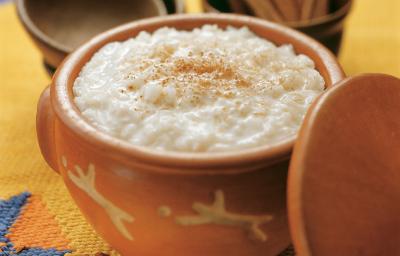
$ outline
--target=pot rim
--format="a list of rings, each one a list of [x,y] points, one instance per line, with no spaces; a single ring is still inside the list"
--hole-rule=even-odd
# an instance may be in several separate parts
[[[313,39],[301,33],[280,25],[253,17],[233,14],[178,14],[162,17],[150,18],[125,24],[100,34],[80,47],[66,58],[60,66],[54,76],[51,88],[51,95],[52,106],[58,118],[83,141],[108,154],[124,159],[144,162],[154,166],[191,168],[204,170],[214,168],[216,172],[232,171],[229,167],[234,168],[259,165],[265,163],[271,164],[289,158],[296,136],[294,135],[274,144],[270,144],[248,149],[229,152],[206,152],[196,153],[165,151],[159,151],[147,147],[134,145],[100,131],[85,120],[73,101],[72,85],[87,59],[91,58],[94,53],[106,43],[129,37],[125,32],[139,28],[160,28],[173,22],[180,24],[187,21],[198,21],[204,24],[208,24],[216,21],[241,26],[258,26],[268,30],[273,30],[284,37],[289,39],[288,43],[300,45],[305,45],[315,53],[323,62],[330,81],[326,81],[329,87],[344,78],[344,74],[336,58],[329,50]]]

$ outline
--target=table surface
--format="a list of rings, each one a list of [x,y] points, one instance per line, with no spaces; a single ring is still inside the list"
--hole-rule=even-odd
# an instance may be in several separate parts
[[[42,90],[49,84],[50,80],[42,65],[41,55],[30,40],[19,23],[13,5],[0,0],[0,198],[8,198],[24,191],[29,191],[32,202],[42,202],[42,207],[40,216],[48,214],[55,220],[52,230],[57,230],[64,236],[60,240],[67,241],[65,246],[61,241],[59,248],[72,251],[71,255],[93,255],[97,252],[103,252],[113,255],[117,255],[93,231],[80,214],[67,192],[60,177],[50,170],[42,158],[36,142],[35,126],[36,104]],[[346,30],[342,49],[339,59],[347,75],[352,75],[369,72],[391,74],[400,77],[400,16],[398,12],[400,8],[400,0],[356,0],[351,14],[346,23]],[[40,241],[33,242],[32,238],[25,234],[25,242],[32,246],[47,247]],[[14,241],[14,244],[25,244],[21,237],[22,241]]]

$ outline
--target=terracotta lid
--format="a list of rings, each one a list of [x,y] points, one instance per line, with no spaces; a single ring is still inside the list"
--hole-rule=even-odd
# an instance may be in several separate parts
[[[306,116],[294,149],[289,172],[288,191],[288,207],[292,238],[298,255],[334,256],[343,255],[349,256],[356,255],[400,255],[400,80],[387,75],[369,74],[346,79],[330,90],[316,101]]]

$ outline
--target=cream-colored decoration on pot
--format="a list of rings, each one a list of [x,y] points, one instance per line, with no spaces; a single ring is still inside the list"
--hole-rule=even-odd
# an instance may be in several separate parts
[[[247,231],[251,237],[261,241],[266,241],[269,237],[261,230],[260,226],[266,223],[271,221],[274,217],[271,215],[262,215],[258,216],[254,215],[246,215],[228,212],[225,207],[225,203],[224,194],[222,190],[217,190],[215,193],[215,199],[213,205],[207,205],[198,202],[194,202],[192,207],[195,212],[197,212],[197,215],[189,216],[185,216],[177,217],[176,222],[181,225],[196,225],[213,224],[231,226],[241,228]]]
[[[98,192],[95,186],[95,166],[91,162],[88,166],[88,171],[87,169],[86,174],[79,165],[75,165],[75,171],[77,175],[73,174],[73,172],[67,169],[67,159],[63,156],[61,160],[63,164],[67,171],[68,176],[73,183],[79,188],[84,191],[97,203],[104,209],[117,229],[123,236],[129,240],[133,240],[133,236],[129,232],[126,227],[126,222],[131,223],[134,221],[134,217],[132,216],[115,205]]]

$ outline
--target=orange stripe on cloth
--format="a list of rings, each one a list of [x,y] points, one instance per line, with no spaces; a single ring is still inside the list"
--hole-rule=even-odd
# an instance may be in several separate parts
[[[22,210],[21,214],[11,227],[8,234],[6,236],[14,245],[14,247],[17,252],[25,248],[40,248],[47,249],[54,248],[60,250],[70,250],[69,246],[69,242],[62,233],[60,227],[52,214],[47,209],[41,200],[39,196],[32,195]]]

